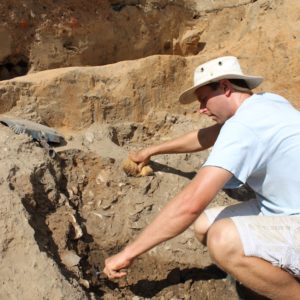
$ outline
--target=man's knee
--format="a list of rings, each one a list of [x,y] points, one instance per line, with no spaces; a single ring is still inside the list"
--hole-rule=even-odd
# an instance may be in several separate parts
[[[194,223],[193,226],[194,233],[196,237],[202,244],[206,245],[206,238],[208,230],[210,226],[209,220],[208,219],[205,213],[202,213],[197,219]]]
[[[239,235],[237,229],[235,225],[231,219],[227,218],[228,219],[223,219],[216,222],[210,227],[207,236],[207,244],[209,253],[213,261],[220,266],[224,266],[228,263],[233,262],[231,261],[238,258],[238,256],[243,256],[243,249]]]

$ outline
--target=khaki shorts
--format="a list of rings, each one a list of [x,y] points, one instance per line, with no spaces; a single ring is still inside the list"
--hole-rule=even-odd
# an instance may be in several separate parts
[[[234,205],[225,207],[216,207],[205,210],[206,215],[211,224],[220,219],[227,218],[231,218],[238,229],[245,255],[258,257],[270,262],[273,265],[282,268],[294,276],[300,278],[300,216],[266,216],[262,215],[255,199],[254,199]]]

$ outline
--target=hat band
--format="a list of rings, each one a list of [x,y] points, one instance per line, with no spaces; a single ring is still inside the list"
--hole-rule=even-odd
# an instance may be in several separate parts
[[[252,90],[249,88],[241,87],[235,84],[234,84],[229,80],[233,88],[239,91],[245,92],[249,92],[252,93]]]

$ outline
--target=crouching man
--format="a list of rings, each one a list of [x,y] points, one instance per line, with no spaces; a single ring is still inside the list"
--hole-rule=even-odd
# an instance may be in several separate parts
[[[159,244],[180,234],[194,223],[196,237],[207,246],[212,260],[222,269],[233,276],[237,280],[257,293],[272,299],[300,299],[300,285],[297,280],[300,276],[300,112],[281,96],[269,93],[252,94],[252,90],[262,82],[262,77],[244,75],[236,57],[228,56],[209,61],[197,67],[194,74],[194,86],[184,92],[178,100],[184,105],[198,99],[200,106],[200,113],[207,115],[217,123],[213,126],[189,133],[183,136],[156,146],[152,146],[130,155],[134,161],[145,165],[153,155],[168,153],[177,153],[201,151],[213,146],[210,155],[194,179],[178,194],[169,202],[153,221],[142,232],[139,236],[119,253],[106,260],[104,271],[109,278],[119,278],[127,274],[122,270],[129,267],[135,258]],[[256,192],[256,198],[251,200],[227,207],[219,207],[205,210],[206,206],[212,201],[220,189],[233,178],[247,184]]]

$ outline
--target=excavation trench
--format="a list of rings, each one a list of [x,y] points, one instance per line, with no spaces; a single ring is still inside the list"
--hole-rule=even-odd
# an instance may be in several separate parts
[[[173,249],[167,246],[139,257],[130,270],[126,280],[112,281],[108,280],[102,272],[105,258],[117,252],[143,228],[157,211],[153,196],[159,189],[161,182],[160,176],[152,176],[141,178],[126,177],[120,170],[120,162],[110,158],[104,158],[94,154],[76,150],[68,150],[59,153],[56,158],[36,168],[29,178],[16,175],[11,181],[11,188],[18,191],[22,195],[22,201],[29,214],[29,222],[35,231],[35,238],[41,251],[46,252],[57,264],[63,275],[71,282],[77,281],[86,292],[89,297],[108,299],[131,299],[135,296],[139,299],[147,299],[151,298],[170,299],[175,296],[181,299],[220,299],[217,295],[228,295],[229,299],[234,293],[230,282],[224,279],[225,274],[211,265],[204,266],[198,263],[201,253],[195,248],[193,259],[195,263],[184,262],[186,245],[182,242],[180,248],[174,249],[173,256],[169,254]]]

